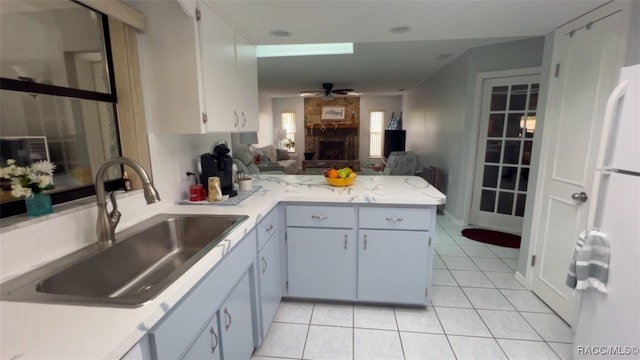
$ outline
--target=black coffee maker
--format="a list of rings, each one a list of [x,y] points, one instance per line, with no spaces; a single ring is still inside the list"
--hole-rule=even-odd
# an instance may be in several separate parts
[[[233,189],[233,175],[232,171],[233,167],[233,159],[228,155],[230,150],[225,142],[214,146],[211,153],[206,153],[201,155],[201,166],[202,170],[201,177],[201,182],[208,194],[208,186],[207,186],[209,177],[213,177],[216,176],[220,178],[222,195],[229,195],[229,197],[233,197],[237,195],[237,191]]]

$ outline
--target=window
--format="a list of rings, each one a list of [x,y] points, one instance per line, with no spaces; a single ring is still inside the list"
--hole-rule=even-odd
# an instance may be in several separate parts
[[[47,159],[55,164],[54,181],[55,189],[50,191],[54,205],[95,194],[93,180],[99,166],[107,159],[121,155],[116,106],[117,101],[111,56],[108,17],[72,1],[25,1],[3,2],[0,17],[0,166],[5,167],[8,159],[15,159],[18,166],[26,166],[35,161]],[[6,217],[25,212],[24,200],[11,196],[9,182],[4,178],[0,184],[0,217]],[[109,171],[106,187],[108,191],[121,187],[121,169],[114,168]]]
[[[282,128],[285,129],[286,133],[284,143],[285,147],[287,148],[289,152],[295,152],[295,137],[296,129],[295,112],[286,111],[281,113]]]
[[[380,158],[382,154],[382,139],[383,121],[385,113],[384,111],[370,111],[370,145],[369,158]]]

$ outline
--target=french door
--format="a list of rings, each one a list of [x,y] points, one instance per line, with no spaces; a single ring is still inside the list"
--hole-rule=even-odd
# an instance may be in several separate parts
[[[480,130],[475,172],[473,194],[469,223],[478,226],[516,233],[521,232],[528,187],[532,148],[536,125],[536,118],[539,87],[539,75],[527,75],[488,79],[484,81],[481,107]]]

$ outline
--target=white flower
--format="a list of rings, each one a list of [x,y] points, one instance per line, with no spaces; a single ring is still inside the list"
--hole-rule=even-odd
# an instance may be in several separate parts
[[[47,175],[36,175],[36,178],[34,182],[35,183],[41,188],[43,189],[50,185],[52,183],[52,179],[51,176]]]
[[[14,165],[16,161],[13,159],[8,159],[7,161],[7,165]]]
[[[32,171],[37,174],[46,174],[50,175],[53,174],[54,170],[56,169],[56,165],[48,161],[36,161],[38,162],[34,162],[31,166]]]
[[[19,184],[13,184],[11,187],[11,195],[17,198],[22,197],[26,197],[30,196],[32,192],[30,188],[24,188]]]

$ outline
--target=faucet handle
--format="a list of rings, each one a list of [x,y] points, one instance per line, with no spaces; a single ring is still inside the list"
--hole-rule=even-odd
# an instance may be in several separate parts
[[[116,200],[116,192],[112,191],[109,195],[111,203],[112,203],[112,210],[109,214],[109,218],[111,222],[113,225],[113,229],[116,229],[115,228],[119,222],[121,217],[121,213],[118,210],[118,208]]]

